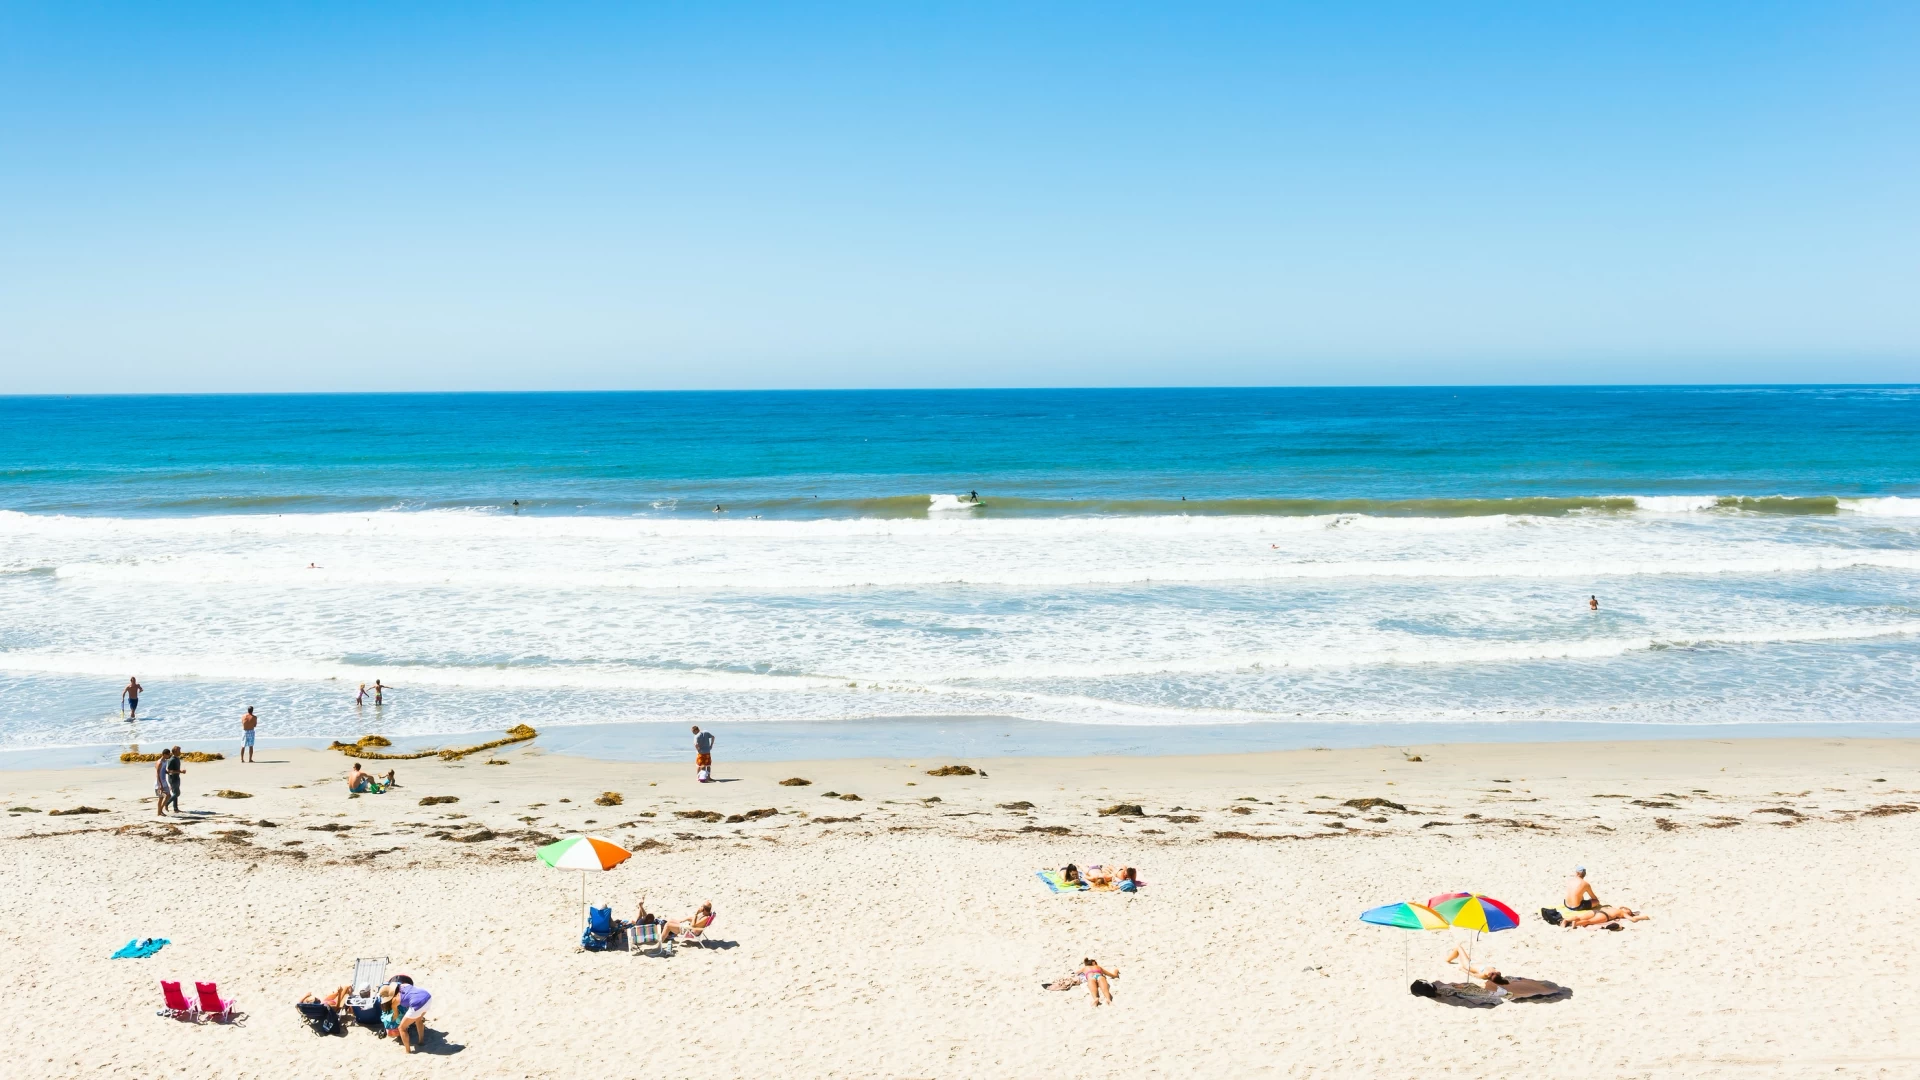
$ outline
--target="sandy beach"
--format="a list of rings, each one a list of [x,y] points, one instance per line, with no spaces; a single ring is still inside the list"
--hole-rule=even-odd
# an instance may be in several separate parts
[[[498,752],[510,764],[400,762],[397,790],[349,799],[340,753],[264,748],[259,762],[190,765],[179,816],[154,815],[148,766],[4,773],[7,1037],[16,1076],[712,1076],[978,1077],[1138,1075],[1464,1077],[1508,1072],[1597,1076],[1910,1076],[1920,1069],[1920,1041],[1902,1015],[1920,980],[1913,969],[1917,744],[1904,741],[1806,740],[1414,747],[1205,757],[975,760],[976,776],[929,776],[945,760],[720,764],[721,784],[695,785],[690,767],[620,764],[543,753],[537,741]],[[1480,939],[1474,960],[1572,988],[1570,1000],[1469,1010],[1410,997],[1406,977],[1448,978],[1443,956],[1465,933],[1400,931],[1359,923],[1363,907],[1460,889],[1501,897],[1527,917],[1521,928]],[[538,843],[582,830],[633,848],[634,858],[585,884],[629,918],[638,898],[671,917],[713,901],[715,947],[665,957],[579,950],[581,877],[536,862]],[[414,1056],[362,1029],[334,1039],[309,1033],[291,1003],[345,982],[357,956],[385,956],[434,994],[427,1048]],[[1619,932],[1548,927],[1537,915],[1583,862],[1602,898],[1653,914]],[[158,1016],[160,979],[215,980],[245,1014],[238,1024],[192,1026]],[[1070,862],[1136,865],[1142,892],[1051,894],[1034,871]],[[1041,988],[1085,957],[1119,970],[1112,1008]],[[108,959],[131,936],[172,941],[151,959]],[[1137,803],[1144,815],[1099,813],[1118,803]]]

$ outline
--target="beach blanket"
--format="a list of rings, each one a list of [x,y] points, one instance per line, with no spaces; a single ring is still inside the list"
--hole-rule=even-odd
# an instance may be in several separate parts
[[[1042,870],[1036,872],[1036,876],[1040,878],[1053,893],[1075,892],[1088,888],[1085,882],[1070,884],[1065,882],[1059,870]]]
[[[143,958],[152,956],[165,946],[170,943],[168,939],[158,939],[149,938],[130,940],[127,944],[111,955],[111,958]]]

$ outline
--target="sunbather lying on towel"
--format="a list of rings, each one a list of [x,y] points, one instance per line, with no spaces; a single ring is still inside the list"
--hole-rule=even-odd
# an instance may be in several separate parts
[[[1117,890],[1131,892],[1139,887],[1135,867],[1091,866],[1087,870],[1085,881],[1095,890]]]
[[[1469,975],[1483,980],[1482,988],[1497,997],[1506,997],[1515,1000],[1540,997],[1551,997],[1563,993],[1565,988],[1549,981],[1510,977],[1491,967],[1481,970],[1471,968],[1462,949],[1456,947],[1447,957],[1447,962],[1459,964]]]
[[[1646,921],[1651,917],[1623,905],[1619,906],[1602,907],[1590,912],[1576,912],[1563,918],[1561,925],[1565,927],[1594,927],[1622,921]]]

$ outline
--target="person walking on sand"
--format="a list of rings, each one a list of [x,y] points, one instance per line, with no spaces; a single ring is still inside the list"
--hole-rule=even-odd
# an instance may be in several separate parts
[[[1578,866],[1566,884],[1565,907],[1577,911],[1598,909],[1601,905],[1591,884],[1586,880],[1586,867]]]
[[[691,730],[695,736],[696,762],[696,780],[703,783],[711,781],[712,772],[712,753],[715,737],[711,731],[703,732],[698,725],[694,725]]]
[[[181,788],[182,762],[182,752],[180,746],[174,746],[166,759],[165,778],[167,793],[166,805],[175,813],[179,812],[178,800]]]
[[[155,790],[157,801],[156,816],[164,816],[168,799],[168,790],[166,776],[166,768],[169,757],[169,750],[163,747],[156,761],[154,774]]]
[[[143,688],[138,682],[136,677],[130,677],[128,685],[123,689],[122,698],[127,710],[127,721],[137,720],[137,712],[139,696]]]
[[[248,705],[241,721],[243,733],[243,743],[240,760],[245,763],[254,761],[255,731],[258,722],[252,705]]]

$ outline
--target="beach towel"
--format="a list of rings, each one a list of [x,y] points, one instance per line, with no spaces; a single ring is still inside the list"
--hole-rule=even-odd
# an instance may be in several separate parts
[[[1076,975],[1067,975],[1048,983],[1042,984],[1044,990],[1055,991],[1064,991],[1072,989],[1082,984]]]
[[[1042,870],[1035,873],[1042,880],[1053,893],[1073,892],[1083,890],[1089,887],[1084,881],[1072,884],[1066,883],[1059,870]]]
[[[111,958],[146,958],[155,954],[166,945],[170,943],[168,939],[158,939],[149,938],[131,940],[122,948],[111,954]]]

